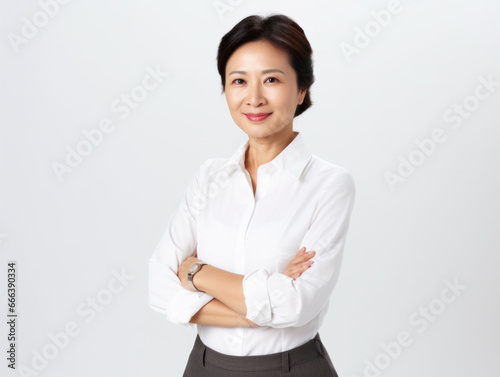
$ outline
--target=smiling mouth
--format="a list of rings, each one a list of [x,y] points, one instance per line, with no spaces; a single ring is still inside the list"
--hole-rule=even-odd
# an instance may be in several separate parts
[[[252,121],[255,122],[261,121],[265,119],[270,115],[273,113],[260,113],[256,114],[252,113],[246,113],[247,118]]]

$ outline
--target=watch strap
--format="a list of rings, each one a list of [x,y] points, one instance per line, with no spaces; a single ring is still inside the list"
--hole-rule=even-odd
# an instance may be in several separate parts
[[[198,292],[203,292],[196,288],[193,282],[194,275],[200,271],[204,265],[208,265],[206,264],[208,263],[200,262],[195,263],[199,265],[199,266],[194,272],[190,273],[189,272],[187,277],[188,283],[193,291]]]

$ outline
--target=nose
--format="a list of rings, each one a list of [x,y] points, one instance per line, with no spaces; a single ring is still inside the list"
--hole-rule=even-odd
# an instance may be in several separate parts
[[[247,105],[254,107],[257,107],[263,104],[265,101],[263,94],[263,90],[258,81],[254,81],[252,84],[248,85],[247,100]]]

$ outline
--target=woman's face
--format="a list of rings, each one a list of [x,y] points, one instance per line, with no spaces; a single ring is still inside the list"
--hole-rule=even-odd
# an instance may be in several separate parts
[[[298,91],[296,71],[289,65],[287,53],[275,47],[269,42],[260,40],[246,43],[235,50],[229,59],[226,66],[226,75],[225,96],[233,120],[249,137],[258,138],[273,138],[293,130],[293,119],[297,105],[302,103],[306,90]],[[266,117],[252,117],[251,114],[271,114]]]

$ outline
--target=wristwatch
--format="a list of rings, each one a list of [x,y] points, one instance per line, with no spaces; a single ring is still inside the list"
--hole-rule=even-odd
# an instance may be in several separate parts
[[[193,281],[194,275],[201,270],[201,268],[205,265],[207,265],[207,263],[201,262],[197,262],[192,265],[189,269],[187,274],[187,278],[189,286],[190,286],[192,291],[197,292],[201,292],[194,286]]]

